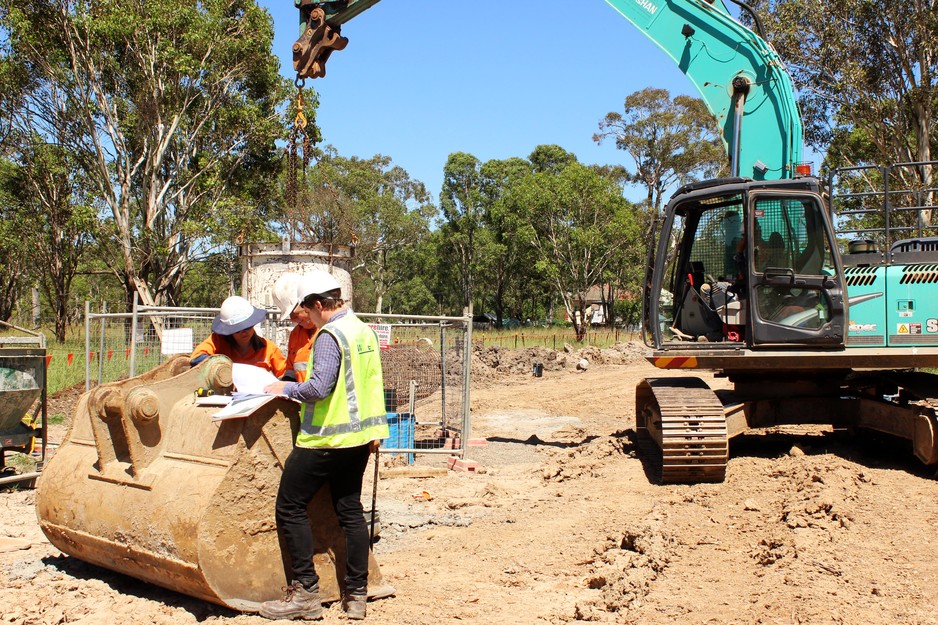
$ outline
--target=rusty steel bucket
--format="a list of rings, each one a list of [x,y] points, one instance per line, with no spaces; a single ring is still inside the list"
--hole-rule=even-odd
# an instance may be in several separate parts
[[[201,405],[195,394],[200,387],[222,395],[232,390],[231,361],[223,356],[211,357],[193,369],[182,355],[141,376],[97,387],[80,397],[68,435],[47,465],[37,485],[36,504],[40,526],[50,542],[67,555],[185,594],[242,611],[256,611],[262,601],[280,597],[289,564],[281,553],[274,515],[275,499],[283,464],[290,452],[299,422],[299,405],[277,397],[243,418],[213,421],[212,416],[220,407]],[[345,574],[345,540],[332,508],[328,487],[322,489],[310,504],[311,525],[316,539],[315,561],[323,602],[335,601],[340,597]],[[376,560],[370,555],[368,596],[379,599],[395,592],[383,580]]]

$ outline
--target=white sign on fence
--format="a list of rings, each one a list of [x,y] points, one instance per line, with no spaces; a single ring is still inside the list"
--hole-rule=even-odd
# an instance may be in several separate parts
[[[390,344],[391,332],[391,324],[368,324],[376,333],[379,343],[380,349],[388,349]]]
[[[179,328],[177,329],[164,329],[162,334],[161,351],[161,355],[188,354],[192,353],[194,348],[193,341],[193,332],[192,328]]]

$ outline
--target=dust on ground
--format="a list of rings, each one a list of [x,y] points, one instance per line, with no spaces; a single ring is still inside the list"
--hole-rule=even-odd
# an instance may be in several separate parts
[[[588,354],[581,351],[477,349],[472,395],[473,437],[486,437],[488,445],[469,448],[469,459],[478,463],[478,472],[456,472],[428,478],[382,478],[377,485],[381,530],[375,549],[385,579],[398,589],[395,597],[369,603],[367,622],[375,624],[506,623],[779,624],[935,624],[938,599],[938,484],[902,445],[844,437],[822,428],[801,427],[734,438],[724,484],[661,486],[650,483],[634,443],[634,387],[642,377],[668,375],[645,364],[636,345]],[[0,491],[0,623],[55,625],[62,623],[259,625],[270,621],[208,604],[63,556],[44,539],[36,524],[33,491]],[[418,467],[445,467],[443,457],[418,455]],[[346,621],[338,605],[325,610],[325,624]],[[530,375],[533,361],[543,363],[543,378]],[[702,374],[715,387],[723,381]]]

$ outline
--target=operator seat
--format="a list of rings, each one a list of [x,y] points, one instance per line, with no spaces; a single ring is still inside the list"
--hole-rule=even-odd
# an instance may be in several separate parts
[[[676,322],[675,327],[676,333],[680,338],[688,337],[695,340],[702,336],[712,341],[717,340],[722,336],[722,322],[701,291],[704,286],[705,274],[703,263],[698,261],[691,261],[688,265],[688,271],[684,272],[684,278],[682,286],[682,296],[679,303],[679,308],[675,318]]]

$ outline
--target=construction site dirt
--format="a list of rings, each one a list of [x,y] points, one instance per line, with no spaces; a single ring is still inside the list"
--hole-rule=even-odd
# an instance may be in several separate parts
[[[879,438],[850,436],[812,425],[748,434],[732,440],[725,483],[663,486],[651,483],[633,437],[635,384],[644,377],[688,374],[656,370],[644,361],[642,346],[627,343],[612,350],[477,350],[472,370],[472,439],[486,439],[468,449],[471,471],[446,470],[446,456],[419,454],[409,471],[390,471],[402,458],[382,457],[383,470],[376,489],[381,533],[374,547],[384,578],[396,588],[396,596],[369,603],[367,621],[376,625],[460,623],[555,623],[588,622],[659,624],[938,624],[938,481],[898,443]],[[235,612],[64,556],[43,538],[36,519],[34,490],[0,490],[0,624],[180,624],[258,625],[269,622],[258,615]],[[323,623],[345,622],[340,605],[327,607]],[[52,428],[51,440],[63,438],[67,424]],[[726,381],[703,372],[708,383],[719,388]],[[542,377],[531,375],[533,361],[544,363]],[[364,486],[370,506],[371,479]]]

